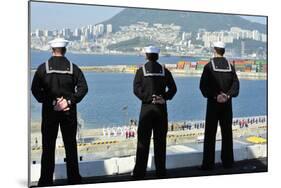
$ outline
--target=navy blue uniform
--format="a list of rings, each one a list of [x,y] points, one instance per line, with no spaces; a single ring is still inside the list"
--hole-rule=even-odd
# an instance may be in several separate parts
[[[238,96],[239,92],[239,81],[236,74],[234,67],[223,57],[218,57],[211,60],[205,67],[201,77],[200,84],[200,89],[203,96],[207,98],[207,105],[206,120],[204,139],[204,148],[202,169],[211,169],[214,167],[215,155],[215,148],[216,136],[218,121],[221,129],[222,141],[221,158],[224,167],[231,167],[234,161],[233,152],[232,124],[233,113],[232,112],[232,97]],[[222,92],[226,94],[230,97],[225,103],[218,103],[216,97]]]
[[[42,103],[42,121],[41,125],[42,141],[41,175],[39,181],[39,185],[51,185],[53,182],[53,176],[55,160],[55,148],[58,131],[59,126],[60,126],[66,153],[67,174],[69,183],[78,183],[81,181],[81,177],[79,173],[78,162],[76,137],[77,131],[77,111],[76,104],[80,102],[86,94],[88,90],[87,83],[81,70],[76,65],[69,62],[66,57],[61,57],[53,56],[46,62],[40,65],[35,73],[33,80],[31,89],[34,96],[38,102]],[[69,103],[69,110],[64,112],[62,111],[55,111],[54,107],[56,99],[61,97],[65,98]]]
[[[153,131],[154,150],[156,173],[159,177],[165,175],[166,171],[166,138],[168,126],[167,106],[165,102],[165,104],[153,104],[152,102],[153,100],[152,95],[156,95],[161,96],[166,100],[171,100],[175,94],[177,90],[176,85],[173,78],[171,73],[163,66],[156,62],[147,62],[144,66],[137,70],[134,81],[134,93],[142,102],[141,110],[139,119],[138,132],[138,137],[136,157],[136,162],[135,167],[133,173],[134,177],[139,178],[143,178],[145,175],[147,164],[149,152],[149,148],[152,131]]]

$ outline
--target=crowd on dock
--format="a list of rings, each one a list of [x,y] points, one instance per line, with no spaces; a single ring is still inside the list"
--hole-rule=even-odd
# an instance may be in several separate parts
[[[127,138],[125,139],[135,138],[137,134],[137,120],[130,120],[130,124],[125,126],[111,127],[103,128],[103,133],[101,134],[105,137],[115,137],[119,136]],[[178,131],[197,130],[204,129],[205,127],[205,121],[201,120],[203,121],[192,121],[174,122],[170,122],[168,127],[168,131]],[[233,124],[232,124],[234,127],[239,126],[239,128],[247,128],[253,125],[265,123],[267,122],[266,116],[259,116],[255,117],[251,117],[235,118],[233,120]]]
[[[180,122],[170,123],[169,127],[169,131],[191,130],[198,129],[204,129],[205,127],[205,121],[183,121],[185,122]],[[239,128],[247,128],[252,125],[256,124],[265,123],[266,121],[266,117],[264,116],[260,116],[256,117],[252,117],[238,118],[234,118],[233,121],[232,125],[235,126],[239,125]]]
[[[137,133],[137,120],[130,120],[130,124],[127,126],[126,124],[125,126],[111,127],[103,128],[102,130],[104,138],[105,137],[115,137],[119,136],[127,138],[125,139],[135,138]]]
[[[248,118],[238,119],[234,119],[233,124],[234,126],[239,125],[240,128],[247,128],[251,125],[256,124],[265,123],[266,121],[266,117],[250,117]]]

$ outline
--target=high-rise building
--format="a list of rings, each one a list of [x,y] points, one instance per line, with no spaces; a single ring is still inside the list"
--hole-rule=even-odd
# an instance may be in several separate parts
[[[99,25],[95,25],[93,31],[93,35],[95,36],[99,36],[103,34],[104,34],[104,25],[102,24],[97,24]]]
[[[255,30],[253,30],[252,33],[252,39],[255,40],[260,41],[261,39],[259,31]]]
[[[44,36],[47,37],[48,37],[52,36],[52,32],[48,30],[45,30],[44,32]]]
[[[89,28],[86,28],[84,33],[85,39],[85,40],[89,40],[91,37],[91,33]]]
[[[252,31],[248,30],[244,30],[245,34],[246,37],[244,38],[252,39],[253,38],[253,34]]]
[[[182,41],[185,41],[186,39],[186,35],[185,34],[187,33],[183,32],[182,35]]]
[[[261,40],[262,42],[266,42],[267,40],[267,35],[265,34],[261,34]]]
[[[88,25],[87,28],[89,32],[89,34],[93,34],[94,26],[92,25]]]
[[[74,32],[74,36],[77,37],[79,37],[81,34],[82,33],[80,28],[75,28]]]
[[[96,24],[93,28],[93,35],[96,36],[98,35],[98,28]]]
[[[191,48],[192,42],[191,44],[191,40],[188,40],[188,48]]]
[[[41,37],[45,34],[44,33],[42,30],[38,29],[36,29],[35,33],[36,37]]]
[[[110,32],[111,34],[113,30],[112,25],[113,24],[107,24],[106,29],[107,27],[106,31],[109,35]]]
[[[244,57],[245,55],[245,41],[243,40],[241,40],[241,57]]]
[[[98,27],[98,32],[99,34],[103,34],[104,32],[104,25],[103,24],[99,24]]]
[[[85,36],[83,35],[81,35],[80,38],[80,42],[86,42],[87,41]]]
[[[71,35],[71,30],[68,28],[63,28],[62,31],[62,36],[66,38],[69,38]]]

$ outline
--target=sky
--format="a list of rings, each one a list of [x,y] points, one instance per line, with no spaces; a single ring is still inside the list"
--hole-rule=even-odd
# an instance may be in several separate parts
[[[67,4],[51,3],[35,2],[31,2],[31,12],[30,16],[31,20],[31,32],[38,28],[39,29],[44,29],[53,30],[57,29],[68,28],[72,29],[83,26],[90,25],[88,24],[94,25],[105,20],[109,19],[118,13],[123,10],[123,8],[111,7],[98,6],[80,5]],[[267,19],[264,17],[246,16],[242,16],[242,17],[251,21],[260,23],[265,24]]]
[[[60,4],[35,2],[31,2],[31,15],[30,13],[31,21],[31,29],[32,31],[38,28],[43,29],[47,29],[51,30],[56,29],[69,28],[73,29],[79,27],[89,25],[89,24],[93,25],[100,22],[104,21],[110,18],[118,13],[124,9],[122,8],[118,8],[99,6],[72,5],[68,4]]]

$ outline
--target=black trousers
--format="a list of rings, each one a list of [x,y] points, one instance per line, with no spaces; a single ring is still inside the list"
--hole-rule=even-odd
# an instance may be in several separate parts
[[[219,122],[221,130],[222,139],[221,158],[224,167],[231,167],[234,161],[233,152],[233,147],[232,124],[232,120],[233,116],[232,109],[232,104],[231,100],[223,104],[218,103],[214,100],[208,98],[207,106],[205,131],[204,142],[203,162],[202,166],[206,168],[213,168],[215,161],[215,147],[217,128]]]
[[[61,130],[61,131],[65,149],[66,157],[66,163],[67,171],[68,183],[72,184],[73,183],[78,183],[81,181],[81,177],[79,173],[78,163],[77,148],[76,136],[77,132],[77,119],[76,108],[71,110],[67,112],[57,112],[52,110],[52,108],[43,108],[42,117],[42,125],[41,129],[42,137],[42,146],[41,169],[41,174],[38,185],[51,185],[53,182],[53,176],[55,164],[55,151],[56,141],[59,125]]]
[[[138,132],[138,137],[136,157],[136,162],[133,173],[135,177],[139,178],[143,178],[146,172],[147,164],[149,153],[150,143],[152,131],[153,131],[154,153],[155,162],[156,170],[156,174],[159,176],[164,176],[166,173],[166,140],[168,125],[167,114],[167,110],[166,105],[143,104],[141,110],[139,121]]]

